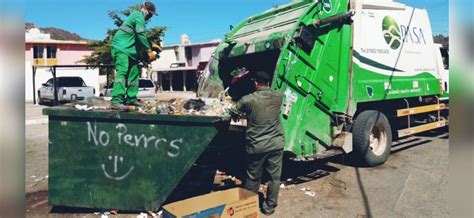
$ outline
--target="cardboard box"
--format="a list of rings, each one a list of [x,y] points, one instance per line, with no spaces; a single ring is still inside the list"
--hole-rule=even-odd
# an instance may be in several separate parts
[[[254,193],[241,188],[235,188],[227,190],[216,192],[168,204],[163,207],[163,218],[217,218],[219,217],[224,218],[257,218],[260,216],[258,195]]]

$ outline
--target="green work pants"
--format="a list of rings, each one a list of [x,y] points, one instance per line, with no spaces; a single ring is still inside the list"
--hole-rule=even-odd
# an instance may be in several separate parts
[[[276,150],[268,152],[257,154],[248,154],[247,157],[248,164],[247,171],[247,179],[244,188],[257,194],[260,186],[263,170],[265,170],[269,175],[268,187],[267,191],[267,195],[262,205],[262,210],[266,213],[273,213],[277,205],[278,197],[280,186],[281,180],[283,150]]]
[[[140,73],[138,67],[138,62],[127,55],[127,54],[116,49],[112,48],[112,55],[114,62],[116,72],[115,77],[112,94],[112,104],[132,104],[136,103],[139,87],[139,83]]]

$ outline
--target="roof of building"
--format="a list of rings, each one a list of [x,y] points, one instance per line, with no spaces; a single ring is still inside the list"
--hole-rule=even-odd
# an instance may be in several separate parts
[[[175,44],[163,46],[164,49],[169,48],[173,48],[182,46],[185,47],[200,46],[204,46],[208,45],[212,46],[213,45],[217,46],[220,42],[221,41],[212,41],[210,42],[195,43],[187,44],[183,44],[185,45],[179,44]]]
[[[29,43],[32,44],[66,44],[83,45],[88,45],[88,42],[86,41],[81,41],[63,40],[45,39],[32,39],[24,41],[27,45]]]
[[[40,29],[36,28],[28,29],[25,33],[25,43],[28,44],[28,43],[33,44],[40,44],[38,43],[45,44],[66,44],[83,45],[87,45],[88,43],[87,41],[83,41],[65,40],[61,40],[51,39],[51,34],[47,33],[43,33]]]

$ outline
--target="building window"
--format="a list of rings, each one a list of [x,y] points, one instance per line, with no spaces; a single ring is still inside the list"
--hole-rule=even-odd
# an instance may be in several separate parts
[[[57,47],[52,45],[48,45],[47,48],[47,58],[49,59],[54,58],[52,59],[56,58],[57,48]]]
[[[188,66],[192,66],[192,49],[189,45],[188,47],[185,47],[185,55],[187,62]]]
[[[175,56],[177,61],[180,61],[179,52],[178,50],[173,51],[175,52]]]
[[[40,45],[34,45],[33,48],[33,64],[36,65],[44,65],[43,52],[44,54],[44,46]]]
[[[33,48],[33,58],[36,59],[42,59],[43,57],[44,47],[40,45],[34,45]]]
[[[57,63],[57,58],[56,60],[57,52],[57,46],[55,45],[49,45],[46,47],[47,53],[47,65],[56,65]]]

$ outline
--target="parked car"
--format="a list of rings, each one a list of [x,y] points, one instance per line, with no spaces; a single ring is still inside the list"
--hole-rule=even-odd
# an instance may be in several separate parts
[[[58,99],[59,102],[67,102],[79,100],[83,100],[95,96],[95,88],[86,85],[86,84],[81,77],[57,77],[56,79]],[[54,88],[53,77],[46,82],[42,84],[42,86],[38,91],[38,103],[43,104],[47,101],[54,101]]]
[[[139,91],[137,97],[137,98],[141,99],[154,98],[156,97],[155,92],[156,94],[156,86],[154,82],[152,80],[144,78],[140,78],[139,81]],[[112,82],[108,87],[104,87],[104,89],[99,96],[104,97],[111,97],[114,83]]]

